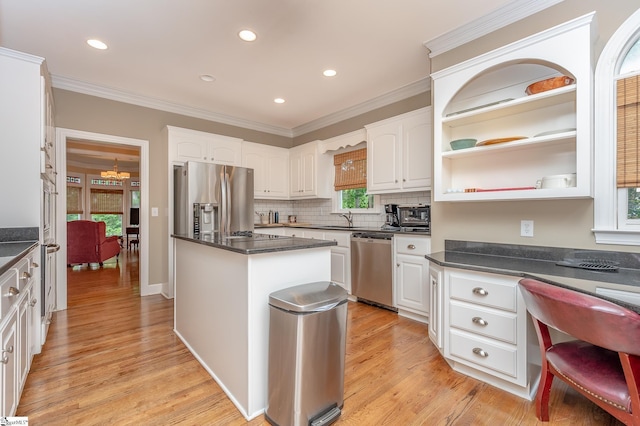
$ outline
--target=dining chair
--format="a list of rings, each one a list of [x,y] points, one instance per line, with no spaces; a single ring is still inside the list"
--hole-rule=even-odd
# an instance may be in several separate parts
[[[521,279],[519,286],[527,308],[533,320],[540,346],[542,369],[540,382],[536,397],[536,415],[540,421],[549,421],[549,397],[553,378],[557,377],[626,425],[640,426],[640,314],[617,304],[592,295],[531,279]],[[549,326],[578,339],[573,341],[552,343]]]

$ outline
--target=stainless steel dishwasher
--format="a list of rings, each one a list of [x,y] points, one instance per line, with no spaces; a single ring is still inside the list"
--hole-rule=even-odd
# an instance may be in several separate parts
[[[356,232],[351,235],[351,277],[352,293],[360,300],[392,310],[397,311],[393,306],[393,289],[392,244],[393,234],[378,232]]]

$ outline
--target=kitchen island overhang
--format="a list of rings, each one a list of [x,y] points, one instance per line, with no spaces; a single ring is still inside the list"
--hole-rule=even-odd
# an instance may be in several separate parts
[[[189,236],[173,235],[175,284],[174,331],[187,347],[225,392],[247,420],[262,414],[266,406],[267,394],[269,310],[268,297],[272,292],[297,285],[318,281],[329,281],[331,274],[331,248],[337,242],[293,237],[270,238],[266,236],[221,238],[215,235],[195,238]]]

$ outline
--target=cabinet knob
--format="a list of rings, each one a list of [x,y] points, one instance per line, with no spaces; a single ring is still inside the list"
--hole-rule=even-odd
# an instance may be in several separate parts
[[[403,178],[403,182],[406,182],[406,180],[407,179]]]
[[[10,287],[8,291],[8,294],[10,297],[18,295],[20,292],[17,288],[13,287]]]
[[[398,183],[398,180],[396,178],[394,182],[397,183]]]
[[[29,272],[25,271],[26,272],[23,272],[20,278],[22,280],[27,280],[31,278],[31,274]]]
[[[413,244],[409,244],[407,247],[408,249],[413,250],[417,247]]]
[[[473,317],[472,320],[473,323],[479,325],[483,326],[487,326],[488,324],[488,322],[487,321],[480,317]]]
[[[484,289],[480,287],[477,287],[472,290],[472,292],[475,294],[482,296],[486,296],[490,293]]]
[[[14,349],[14,346],[12,345],[7,348],[8,349],[3,350],[3,353],[13,353]]]
[[[4,354],[0,360],[0,363],[5,364],[7,364],[9,360],[9,357],[5,355]]]
[[[38,268],[39,266],[39,264],[35,262],[32,262],[32,267],[34,268]]]
[[[29,304],[32,308],[33,307],[37,304],[37,298],[36,300],[35,298],[31,300]]]
[[[480,348],[476,347],[477,348],[473,348],[472,352],[477,355],[481,357],[485,357],[485,358],[489,356],[488,352],[487,352]]]

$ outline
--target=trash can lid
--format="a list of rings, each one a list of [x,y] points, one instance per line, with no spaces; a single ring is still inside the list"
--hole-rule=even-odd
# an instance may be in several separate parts
[[[304,284],[288,288],[271,293],[269,297],[269,304],[273,306],[284,310],[296,312],[312,312],[329,310],[347,299],[348,294],[346,290],[340,286],[330,281],[322,281],[312,283]]]

